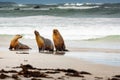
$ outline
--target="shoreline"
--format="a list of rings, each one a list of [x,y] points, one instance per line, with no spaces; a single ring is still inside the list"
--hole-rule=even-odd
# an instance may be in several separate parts
[[[119,42],[113,42],[109,41],[111,42],[107,41],[93,41],[79,40],[65,40],[66,46],[70,51],[71,52],[80,52],[78,51],[83,52],[98,52],[113,53],[120,53],[120,46]],[[15,36],[13,35],[8,35],[10,36],[6,35],[7,36],[2,35],[1,37],[0,35],[0,40],[1,40],[0,44],[2,47],[0,48],[5,49],[6,49],[7,46],[7,50],[8,49],[11,39]],[[32,50],[37,50],[37,45],[35,39],[27,39],[23,38],[19,40],[21,42],[25,44],[26,44],[32,48]],[[32,43],[34,44],[31,44]]]
[[[103,80],[107,80],[108,78],[112,79],[114,77],[112,76],[119,75],[120,73],[119,69],[120,67],[120,66],[113,66],[102,64],[96,63],[82,59],[80,57],[80,59],[67,56],[61,55],[50,54],[40,53],[38,52],[37,47],[35,40],[25,39],[21,39],[20,42],[24,43],[32,47],[32,50],[28,51],[9,51],[8,46],[9,48],[9,43],[12,37],[0,37],[1,42],[0,43],[1,47],[0,52],[0,62],[1,66],[0,67],[0,71],[1,69],[8,70],[14,70],[13,67],[14,67],[18,66],[22,64],[24,65],[29,64],[37,68],[48,69],[53,69],[54,72],[54,69],[72,69],[79,71],[85,71],[90,73],[93,75],[84,75],[84,78],[76,77],[71,77],[69,76],[65,77],[65,80],[76,80],[81,79],[92,80],[97,79],[94,77],[102,78]],[[66,47],[70,50],[70,52],[66,52],[66,54],[71,54],[69,53],[75,54],[76,52],[85,54],[83,53],[85,52],[92,53],[94,51],[99,52],[99,49],[95,49],[91,47],[92,48],[80,48],[79,45],[80,44],[76,45],[76,43],[73,45],[71,45],[70,42],[66,42],[66,45],[70,47]],[[58,77],[55,76],[56,74],[52,76],[55,78],[51,80],[53,80]],[[104,50],[104,48],[102,52],[105,52],[107,55],[106,50],[108,49]],[[14,69],[18,71],[21,71],[18,69]],[[58,74],[60,76],[63,76],[62,74]],[[24,79],[27,79],[23,77],[21,77]],[[107,51],[108,53],[109,55],[109,51]],[[42,80],[46,80],[46,77],[45,79]],[[69,77],[69,79],[66,78]],[[110,52],[112,51],[111,49]],[[25,53],[27,54],[22,54]],[[73,42],[71,43],[73,44]],[[101,52],[101,49],[100,50]]]
[[[40,53],[31,53],[31,52],[28,54],[22,54],[22,51],[20,54],[16,54],[16,51],[3,51],[1,55],[2,55],[1,60],[0,58],[0,62],[2,65],[0,67],[0,71],[1,69],[8,70],[15,70],[12,68],[18,66],[22,64],[24,65],[29,64],[37,68],[46,69],[73,69],[79,71],[84,71],[88,72],[92,74],[91,76],[85,77],[87,80],[91,80],[95,77],[101,77],[104,79],[102,80],[106,80],[106,78],[110,78],[115,75],[119,75],[120,73],[119,69],[120,67],[118,66],[110,66],[102,64],[98,64],[87,61],[81,60],[83,59],[78,59],[65,56],[55,55]],[[73,77],[73,80],[78,79],[80,78],[78,77]],[[18,70],[19,72],[19,69],[15,69]],[[69,79],[72,80],[72,78]]]
[[[111,49],[99,48],[71,48],[72,50],[72,52],[80,52],[78,51],[83,52],[98,52],[111,53],[120,53],[120,49]]]

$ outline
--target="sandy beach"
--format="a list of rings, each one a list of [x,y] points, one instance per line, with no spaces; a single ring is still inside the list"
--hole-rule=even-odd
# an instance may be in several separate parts
[[[23,0],[1,0],[0,3],[0,80],[120,80],[120,1],[116,0],[87,0],[59,0],[61,1],[55,0],[29,0],[31,1]],[[53,51],[53,47],[52,42],[54,42],[54,45],[57,46],[56,50],[65,50],[63,51]],[[15,50],[12,48],[19,49],[31,49],[29,50]],[[40,49],[44,50],[49,50],[52,52],[42,51],[39,52]],[[14,43],[18,37],[20,42]],[[42,36],[41,39],[37,36]],[[37,43],[39,47],[38,51]],[[58,34],[58,30],[59,32],[61,34]],[[65,46],[63,45],[65,41]],[[17,37],[13,37],[16,35]],[[61,35],[63,38],[62,40]],[[58,35],[53,35],[56,34]]]
[[[31,46],[32,50],[26,51],[9,51],[9,45],[10,41],[13,36],[1,36],[0,38],[1,42],[0,43],[1,47],[0,52],[0,74],[3,74],[11,76],[13,73],[6,73],[2,72],[2,68],[3,69],[7,71],[11,70],[15,70],[19,72],[15,73],[14,74],[17,74],[17,75],[19,79],[24,80],[31,80],[35,78],[35,80],[71,80],[114,80],[118,80],[120,79],[119,76],[120,72],[119,69],[120,67],[118,66],[113,66],[102,64],[94,63],[90,61],[87,61],[85,60],[72,57],[65,56],[60,53],[59,54],[53,53],[55,54],[47,53],[40,53],[38,52],[36,43],[34,39],[21,39],[20,42],[24,43],[30,46]],[[20,64],[24,65],[28,65],[28,64],[35,68],[39,68],[43,69],[43,72],[45,72],[45,68],[46,69],[50,70],[55,73],[52,73],[54,74],[46,73],[50,78],[42,77],[26,77],[19,75],[18,74],[22,69],[24,67],[16,68],[12,68],[15,67],[22,65]],[[83,49],[78,47],[77,49],[74,45],[72,45],[71,46],[70,41],[65,44],[69,47],[66,47],[70,50],[69,52],[65,52],[65,54],[73,53],[78,52],[89,52],[93,51],[98,52],[108,52],[105,54],[109,54],[110,51],[114,52],[114,50],[98,49],[90,48],[92,49],[87,48]],[[72,75],[66,75],[69,70],[70,69],[78,71],[76,72],[80,72],[82,71],[90,73],[91,74],[86,74]],[[55,71],[57,70],[55,69],[62,69],[66,70],[66,72],[59,70],[57,74]],[[7,80],[12,80],[15,78],[8,77],[4,79]],[[119,50],[115,50],[119,55]],[[71,74],[71,72],[68,72],[69,73]],[[117,77],[113,77],[116,76],[117,74]],[[73,44],[72,41],[71,43]]]

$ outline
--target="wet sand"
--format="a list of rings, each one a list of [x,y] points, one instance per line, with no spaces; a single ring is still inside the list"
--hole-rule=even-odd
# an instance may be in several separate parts
[[[81,59],[73,58],[62,55],[58,54],[44,53],[38,53],[36,44],[34,40],[21,39],[21,42],[26,44],[32,47],[32,50],[26,51],[10,51],[8,50],[9,46],[10,39],[13,37],[0,37],[1,42],[0,43],[1,47],[0,52],[0,71],[3,69],[6,71],[14,70],[18,72],[12,73],[11,71],[9,74],[4,72],[1,72],[0,73],[0,76],[3,76],[3,74],[10,76],[4,79],[7,80],[11,80],[17,75],[18,78],[22,80],[41,80],[39,79],[46,80],[113,80],[114,77],[117,80],[119,80],[120,79],[119,74],[120,76],[120,67],[118,66],[112,66],[100,64],[96,64],[89,61],[85,61]],[[69,44],[67,42],[67,46],[70,45],[71,46],[67,48],[74,54],[75,51],[79,51],[81,52],[87,50],[85,51],[91,52],[91,50],[86,48],[85,50],[80,49],[73,46],[69,43]],[[22,65],[20,64],[24,65],[28,65],[28,64],[37,69],[42,69],[42,71],[40,70],[28,69],[28,67],[26,71],[26,68],[24,72],[23,67],[19,67]],[[47,75],[48,75],[49,78],[44,77],[40,77],[40,75],[37,78],[36,75],[32,75],[37,73],[39,74],[41,73]],[[92,75],[85,74],[81,74],[82,71],[90,73]],[[26,77],[24,76],[26,72],[30,74],[32,74],[30,75],[27,74],[28,77]],[[92,49],[92,51],[98,51],[100,50]],[[55,71],[59,69],[59,71],[57,72]],[[20,72],[22,72],[21,74],[20,76]],[[66,53],[69,54],[69,52]],[[18,67],[20,68],[15,68]],[[47,74],[46,72],[47,70]],[[61,71],[62,70],[64,71]],[[34,78],[36,79],[33,79]]]

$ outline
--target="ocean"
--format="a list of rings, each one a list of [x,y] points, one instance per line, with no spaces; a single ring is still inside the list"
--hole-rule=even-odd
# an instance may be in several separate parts
[[[98,3],[94,4],[86,3],[78,3],[74,4],[66,3],[67,4],[45,5],[35,5],[25,4],[27,5],[19,4],[15,4],[0,6],[0,35],[11,35],[20,34],[24,35],[24,38],[34,38],[34,33],[33,35],[34,30],[36,30],[40,31],[40,34],[49,38],[51,38],[52,34],[52,30],[55,28],[59,29],[59,30],[66,40],[80,40],[89,39],[102,38],[108,36],[120,35],[120,11],[120,5],[119,3],[115,3],[111,4],[112,3],[106,4]]]
[[[62,34],[66,40],[77,40],[88,39],[97,38],[114,35],[120,35],[119,29],[120,23],[120,4],[118,3],[113,3],[106,4],[98,3],[94,4],[90,3],[75,3],[77,4],[69,3],[65,3],[67,4],[45,5],[35,5],[25,4],[27,5],[21,4],[1,5],[0,8],[0,34],[3,35],[9,35],[22,34],[26,37],[24,38],[33,38],[34,36],[33,31],[36,30],[40,31],[40,35],[41,33],[42,35],[50,38],[52,34],[52,30],[55,28],[59,29]],[[72,39],[71,37],[72,35]]]
[[[0,5],[0,35],[10,36],[12,35],[21,34],[25,37],[22,37],[28,39],[33,39],[35,38],[34,34],[34,30],[35,30],[39,31],[41,35],[52,40],[52,30],[54,29],[58,29],[62,35],[65,41],[69,40],[80,41],[98,41],[111,41],[112,43],[116,42],[120,43],[120,3],[75,3],[66,3],[64,4],[49,4],[45,5],[41,4],[40,5],[32,4],[12,4]],[[120,44],[114,44],[115,49],[120,49]],[[106,48],[113,48],[112,46],[113,44]],[[120,59],[118,59],[114,61],[116,61],[120,62]],[[93,55],[95,54],[90,54]]]

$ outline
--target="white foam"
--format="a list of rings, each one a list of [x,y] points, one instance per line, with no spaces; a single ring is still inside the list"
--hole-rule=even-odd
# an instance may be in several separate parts
[[[79,6],[83,5],[83,3],[65,3],[64,6]]]
[[[24,38],[34,38],[34,30],[38,30],[42,36],[52,39],[52,30],[55,28],[57,28],[60,32],[62,36],[63,36],[65,40],[76,40],[87,39],[103,37],[109,35],[120,35],[120,18],[67,18],[63,17],[45,16],[33,16],[29,17],[25,17],[7,18],[0,18],[0,34],[2,35],[4,34],[9,35],[22,34],[26,37]]]
[[[57,7],[60,9],[88,9],[97,8],[102,4],[98,3],[66,3],[62,6]]]
[[[18,4],[19,7],[25,7],[27,5],[23,4]]]
[[[56,8],[63,9],[90,9],[100,7],[98,6],[60,6]]]

